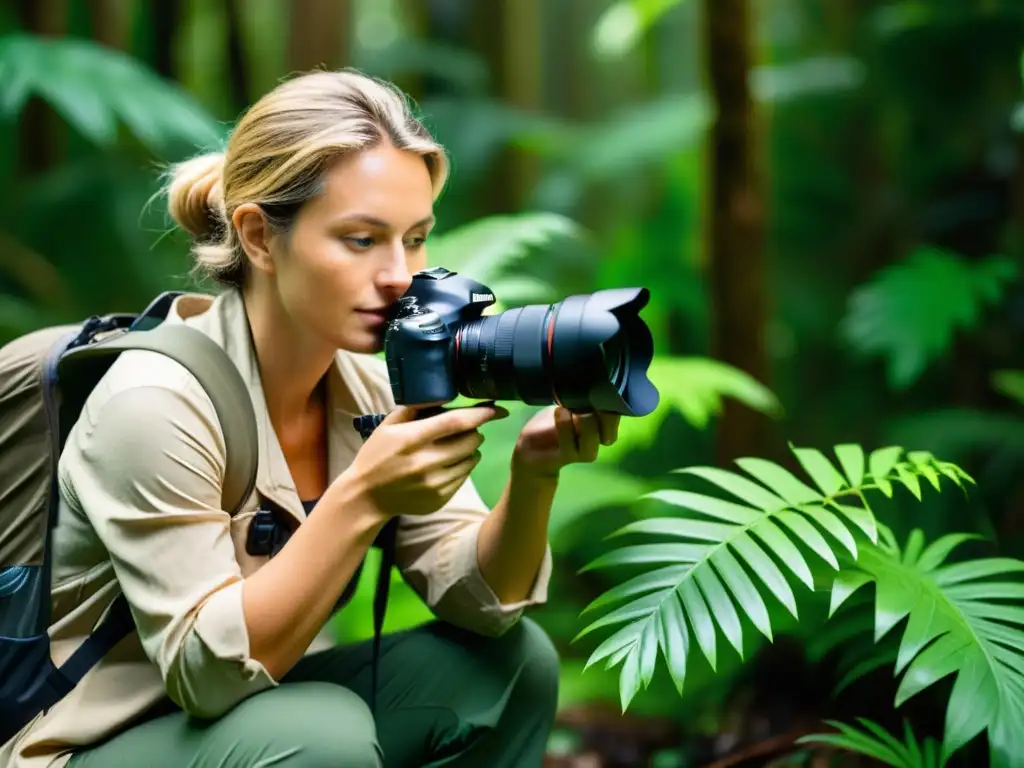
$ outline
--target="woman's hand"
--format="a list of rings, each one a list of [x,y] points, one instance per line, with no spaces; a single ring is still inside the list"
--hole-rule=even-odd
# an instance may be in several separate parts
[[[357,493],[364,496],[382,516],[431,514],[444,506],[465,482],[480,459],[479,448],[485,437],[477,430],[485,423],[507,417],[509,411],[494,404],[448,410],[423,418],[419,409],[399,407],[384,419],[361,448],[350,468],[338,478],[339,482],[354,483]]]
[[[618,414],[603,412],[583,414],[574,414],[564,407],[556,406],[543,410],[530,419],[520,432],[513,454],[513,473],[545,478],[556,478],[563,467],[575,463],[596,461],[600,446],[610,446],[616,441],[620,419]]]

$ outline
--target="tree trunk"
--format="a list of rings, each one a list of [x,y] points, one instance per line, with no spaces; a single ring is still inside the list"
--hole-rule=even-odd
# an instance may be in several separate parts
[[[246,63],[244,37],[242,28],[241,11],[238,0],[225,0],[225,16],[227,24],[227,39],[229,92],[234,112],[242,112],[249,104],[251,92],[249,80],[249,71]]]
[[[537,111],[543,108],[542,72],[543,68],[542,24],[544,7],[541,0],[491,0],[470,5],[468,43],[487,61],[492,87],[492,95],[511,107],[525,111]],[[510,213],[520,208],[526,196],[538,178],[539,171],[536,159],[512,147],[507,147],[502,151],[493,173],[494,182],[487,185],[481,215]]]
[[[318,68],[336,69],[350,64],[351,16],[351,0],[293,0],[290,4],[290,32],[288,54],[288,68],[290,72],[303,72]]]
[[[105,46],[118,50],[127,50],[130,19],[134,4],[134,0],[88,0],[87,7],[93,39]]]
[[[759,169],[756,134],[757,118],[749,87],[749,76],[753,55],[751,41],[751,8],[748,0],[704,0],[703,12],[706,65],[717,113],[712,132],[708,167],[710,232],[709,247],[709,281],[712,303],[712,352],[715,357],[750,374],[759,381],[769,386],[769,367],[764,344],[766,311],[765,220],[762,179]],[[767,418],[730,400],[717,427],[716,458],[720,464],[741,456],[764,452]]]
[[[37,97],[32,97],[26,104],[20,116],[18,148],[18,171],[29,176],[52,168],[59,162],[63,152],[64,126],[61,120],[47,103]],[[68,15],[65,0],[19,0],[17,8],[20,23],[23,29],[40,36],[62,37],[67,33]]]
[[[175,80],[177,75],[177,68],[175,64],[175,39],[183,17],[182,0],[155,0],[150,9],[151,16],[153,49],[153,67],[158,74],[169,80]]]

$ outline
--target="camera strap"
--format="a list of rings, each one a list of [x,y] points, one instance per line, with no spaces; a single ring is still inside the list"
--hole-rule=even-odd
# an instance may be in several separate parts
[[[379,532],[372,545],[380,549],[381,558],[373,602],[373,652],[371,710],[376,714],[376,696],[378,685],[378,671],[382,636],[389,594],[391,570],[396,560],[397,518],[392,518]],[[272,509],[260,509],[251,521],[246,549],[250,555],[274,557],[290,538],[292,531],[282,521],[280,515]],[[360,565],[334,610],[339,610],[351,597],[361,573],[362,565]]]

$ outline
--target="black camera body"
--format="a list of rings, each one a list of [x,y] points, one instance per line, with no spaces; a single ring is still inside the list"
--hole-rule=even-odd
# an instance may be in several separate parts
[[[659,394],[645,375],[654,353],[650,331],[638,314],[650,297],[646,288],[611,289],[567,298],[552,305],[529,305],[486,316],[483,312],[496,301],[489,287],[439,266],[415,273],[410,287],[393,309],[384,334],[385,357],[394,401],[400,405],[441,405],[461,395],[480,400],[516,400],[535,405],[559,404],[578,412],[600,410],[635,416],[647,415],[657,407]]]

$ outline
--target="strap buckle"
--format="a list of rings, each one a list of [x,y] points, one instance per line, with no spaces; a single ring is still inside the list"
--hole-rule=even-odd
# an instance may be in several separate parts
[[[274,556],[284,545],[290,537],[290,531],[282,524],[272,510],[260,509],[255,514],[249,525],[246,543],[246,552],[253,556]]]

